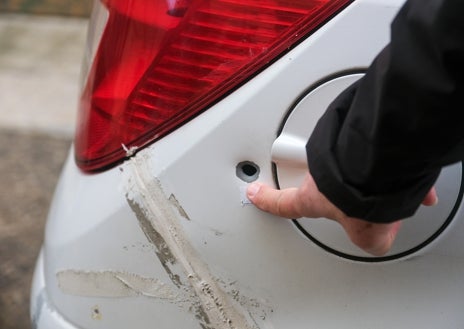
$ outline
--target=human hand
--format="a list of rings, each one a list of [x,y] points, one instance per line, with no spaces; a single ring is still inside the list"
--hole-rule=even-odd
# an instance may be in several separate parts
[[[290,218],[298,218],[302,217],[317,218],[322,217],[337,221],[343,228],[352,242],[365,251],[375,256],[381,256],[387,253],[391,247],[401,226],[401,221],[397,221],[390,223],[374,223],[347,216],[324,196],[318,189],[309,171],[302,184],[299,188],[292,188],[277,190],[260,183],[253,183],[248,186],[247,192],[247,196],[252,203],[257,207],[262,210],[281,217]],[[429,206],[434,205],[439,201],[434,187],[428,193],[424,199],[423,204]]]

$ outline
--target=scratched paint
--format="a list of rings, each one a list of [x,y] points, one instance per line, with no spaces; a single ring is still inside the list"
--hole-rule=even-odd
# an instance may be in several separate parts
[[[91,318],[95,320],[101,320],[102,318],[102,314],[98,305],[94,305],[96,306],[92,307],[91,314]]]
[[[176,286],[176,287],[180,288],[183,284],[180,280],[180,276],[177,272],[179,271],[173,269],[177,262],[169,247],[163,237],[159,233],[158,231],[153,228],[148,219],[144,216],[143,211],[138,204],[128,199],[128,202],[135,214],[139,222],[141,228],[150,243],[151,242],[155,247],[155,252],[163,267],[167,273],[171,280]]]
[[[178,211],[181,216],[188,220],[190,220],[189,216],[188,215],[181,205],[177,199],[174,194],[171,194],[168,199],[171,203]]]
[[[123,172],[126,176],[127,199],[138,219],[141,227],[150,242],[155,246],[157,255],[166,271],[173,282],[180,290],[189,292],[193,309],[201,327],[205,329],[255,329],[259,328],[256,320],[252,318],[252,313],[225,291],[211,273],[208,266],[201,258],[191,244],[179,222],[179,207],[173,204],[171,199],[165,194],[159,181],[153,175],[144,158],[140,154],[125,164]]]
[[[191,293],[190,289],[175,289],[157,279],[146,277],[133,273],[122,272],[105,270],[106,271],[89,271],[70,269],[60,271],[56,274],[60,290],[65,294],[84,297],[111,298],[124,298],[141,296],[164,300],[174,304],[184,311],[193,311],[196,317],[205,321],[206,314],[200,315],[205,311],[201,308],[196,310],[192,309],[192,305],[197,305],[201,302]],[[259,300],[255,298],[251,298],[244,295],[236,288],[234,283],[226,283],[219,280],[215,280],[229,296],[246,310],[255,323],[258,329],[257,320],[266,320],[267,316],[273,313],[273,311],[264,300]],[[102,317],[100,309],[97,305],[92,309],[92,318],[99,321]],[[211,293],[208,283],[202,282],[202,290],[207,294]],[[218,302],[217,307],[222,307]]]
[[[184,298],[177,292],[164,283],[157,279],[145,277],[132,273],[112,271],[94,271],[72,270],[68,269],[60,271],[56,274],[59,287],[63,293],[79,296],[90,297],[123,297],[144,296],[169,300],[175,302]]]
[[[190,300],[191,308],[195,316],[200,322],[200,326],[204,329],[211,329],[208,325],[210,323],[209,318],[199,298],[195,293],[190,284],[181,281],[182,273],[182,269],[178,266],[177,261],[165,240],[158,231],[154,229],[150,222],[143,213],[143,211],[138,204],[129,199],[127,199],[138,220],[141,228],[148,240],[150,242],[154,245],[156,254],[167,274],[174,285],[185,293],[186,297],[184,300]]]

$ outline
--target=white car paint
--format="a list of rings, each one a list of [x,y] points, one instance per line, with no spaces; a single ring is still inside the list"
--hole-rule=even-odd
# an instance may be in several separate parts
[[[451,226],[426,250],[402,260],[372,264],[350,261],[328,253],[312,243],[291,222],[263,213],[243,201],[243,190],[247,183],[236,176],[237,164],[246,160],[259,166],[259,180],[275,186],[271,149],[280,129],[293,105],[319,82],[367,67],[377,53],[388,41],[389,23],[403,1],[381,0],[357,0],[309,38],[239,89],[190,122],[137,154],[118,167],[99,174],[90,175],[81,173],[70,156],[63,171],[48,218],[45,241],[34,279],[31,310],[35,328],[287,328],[460,328],[464,323],[461,307],[464,294],[464,266],[460,237],[464,230],[461,208]]]

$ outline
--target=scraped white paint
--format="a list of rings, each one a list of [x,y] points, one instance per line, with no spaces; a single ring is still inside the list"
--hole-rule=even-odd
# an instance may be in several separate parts
[[[121,146],[126,153],[126,157],[130,157],[133,156],[138,149],[138,146],[132,146],[129,148],[124,144],[122,142]]]
[[[174,291],[164,283],[157,279],[144,277],[133,273],[110,271],[86,271],[69,269],[61,271],[56,274],[59,287],[63,293],[72,295],[88,297],[114,297],[112,298],[122,297],[143,296],[170,300],[173,301],[180,300],[179,293]]]
[[[175,259],[176,267],[180,268],[182,282],[187,284],[196,299],[201,305],[201,310],[206,316],[202,321],[202,327],[220,329],[254,329],[258,328],[255,321],[250,316],[249,311],[244,309],[237,303],[218,285],[217,281],[211,273],[207,265],[201,258],[191,244],[182,227],[179,223],[177,210],[173,206],[169,200],[169,196],[165,195],[160,182],[153,175],[146,160],[143,156],[143,152],[127,162],[123,171],[126,175],[127,198],[131,203],[135,203],[143,211],[145,219],[149,221],[153,228],[163,239]]]

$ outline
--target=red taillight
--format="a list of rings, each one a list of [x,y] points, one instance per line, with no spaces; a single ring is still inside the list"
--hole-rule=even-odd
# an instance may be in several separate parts
[[[143,147],[178,127],[237,87],[314,30],[352,0],[136,0],[104,0],[109,17],[85,85],[81,99],[75,145],[77,165],[85,171],[95,171],[114,164],[127,157],[125,148]]]

